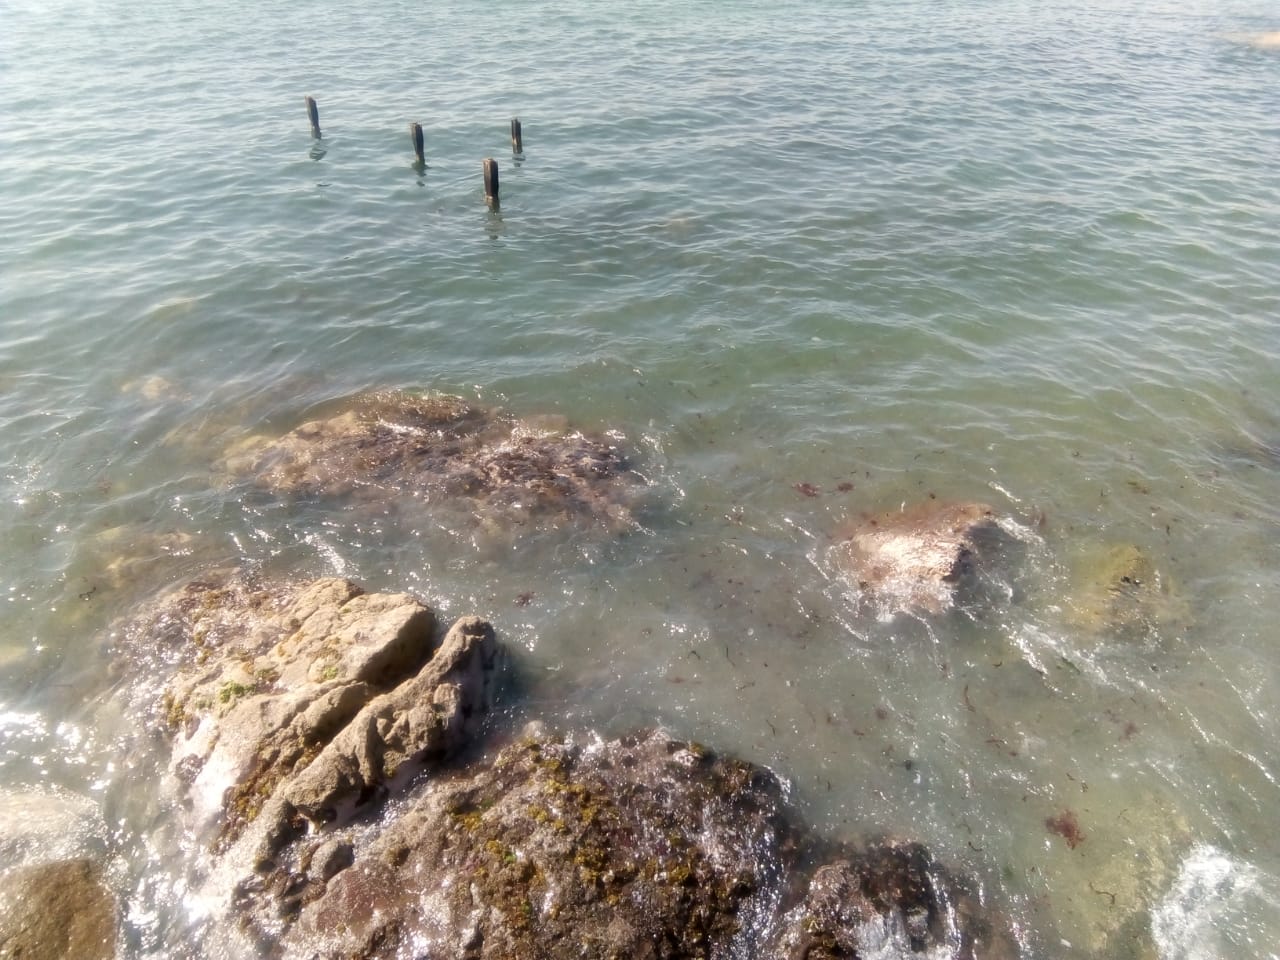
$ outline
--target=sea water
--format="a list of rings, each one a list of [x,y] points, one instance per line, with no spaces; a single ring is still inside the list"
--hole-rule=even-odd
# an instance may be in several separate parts
[[[112,623],[142,597],[216,563],[351,577],[373,589],[411,590],[448,614],[484,614],[513,651],[514,684],[500,721],[620,730],[653,723],[774,769],[802,817],[832,839],[919,838],[1011,921],[1026,957],[1275,958],[1280,952],[1280,244],[1280,53],[1259,38],[1280,25],[1270,0],[1136,4],[987,2],[469,4],[0,0],[0,788],[7,862],[90,851],[111,863],[130,956],[168,956],[197,914],[173,870],[175,839],[128,727],[113,711],[122,679],[104,656]],[[431,519],[264,498],[228,476],[221,458],[245,436],[282,433],[334,401],[376,387],[438,391],[619,436],[650,485],[642,529],[615,541],[573,530],[495,547]],[[888,616],[839,581],[827,559],[833,536],[856,517],[934,498],[990,503],[1020,549],[979,604],[942,617]],[[1181,612],[1135,636],[1084,628],[1070,614],[1086,558],[1126,544],[1149,556]],[[500,206],[484,203],[479,164],[491,156],[501,165]],[[425,128],[426,168],[414,167],[408,122]],[[302,95],[318,98],[323,139],[311,140]],[[512,158],[507,121],[523,119],[525,156]],[[1050,822],[1069,813],[1079,825],[1073,847]]]

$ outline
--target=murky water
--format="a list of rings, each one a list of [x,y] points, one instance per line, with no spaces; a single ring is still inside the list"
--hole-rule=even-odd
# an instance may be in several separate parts
[[[7,861],[37,856],[44,836],[112,857],[131,956],[164,955],[191,916],[167,864],[174,840],[128,726],[116,712],[103,635],[138,598],[218,562],[352,577],[373,588],[411,589],[448,612],[488,615],[518,656],[508,717],[616,729],[655,722],[777,770],[806,818],[833,836],[910,835],[974,878],[1018,926],[1027,957],[1276,957],[1280,934],[1280,661],[1273,634],[1280,612],[1280,58],[1248,38],[1280,28],[1272,3],[969,3],[537,5],[364,5],[0,2],[0,392],[0,594],[0,796],[4,805],[47,809],[56,828],[0,837]],[[439,390],[622,435],[650,485],[641,531],[613,541],[579,531],[494,542],[415,504],[375,511],[265,496],[222,466],[227,450],[249,435],[284,431],[336,399],[375,387]],[[851,518],[933,498],[990,503],[1015,544],[974,602],[951,616],[886,618],[834,575],[828,547]],[[1169,605],[1137,629],[1108,631],[1089,619],[1089,572],[1109,550],[1137,546],[1157,571]],[[501,209],[482,202],[480,159],[502,164]],[[415,171],[406,124],[424,124],[428,168]],[[325,139],[312,143],[301,101],[316,96]],[[525,159],[512,162],[506,121],[524,120]]]

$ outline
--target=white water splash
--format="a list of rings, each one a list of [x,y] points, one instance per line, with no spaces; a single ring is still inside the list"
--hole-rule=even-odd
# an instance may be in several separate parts
[[[1232,857],[1212,846],[1202,845],[1194,848],[1185,859],[1173,888],[1152,913],[1152,932],[1161,960],[1220,960],[1229,956],[1235,960],[1248,956],[1275,960],[1279,957],[1274,944],[1253,935],[1248,919],[1280,912],[1274,881],[1255,867]]]

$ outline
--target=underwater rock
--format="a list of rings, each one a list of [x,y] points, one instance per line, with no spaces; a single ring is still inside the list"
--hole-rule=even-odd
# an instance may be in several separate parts
[[[1150,636],[1164,627],[1176,627],[1189,620],[1189,608],[1146,553],[1134,544],[1122,544],[1109,547],[1099,547],[1079,557],[1075,564],[1074,585],[1069,591],[1068,614],[1076,625],[1095,633],[1106,632],[1125,635]]]
[[[1195,832],[1173,798],[1146,790],[1135,790],[1116,785],[1096,785],[1090,795],[1105,792],[1104,806],[1095,805],[1088,823],[1088,839],[1067,856],[1063,846],[1057,847],[1052,861],[1039,868],[1052,874],[1055,887],[1067,894],[1055,902],[1056,923],[1088,956],[1136,958],[1156,956],[1151,927],[1152,909],[1175,878],[1181,858],[1194,843]],[[1099,815],[1104,808],[1110,815]]]
[[[904,612],[938,614],[954,607],[959,590],[971,584],[982,558],[1000,539],[1000,529],[993,508],[980,503],[926,501],[909,508],[864,517],[842,530],[830,556],[841,575],[889,614]]]
[[[263,581],[236,571],[219,571],[169,593],[123,629],[122,652],[144,651],[171,668],[155,711],[174,735],[173,768],[187,788],[199,828],[217,823],[220,846],[232,844],[252,822],[269,839],[295,829],[299,815],[324,821],[375,798],[400,768],[440,760],[463,746],[491,707],[500,654],[490,625],[473,617],[460,619],[437,647],[435,613],[407,594],[367,594],[349,581],[329,578],[301,584]]]
[[[1231,38],[1255,49],[1267,51],[1280,51],[1280,31],[1272,31],[1249,34],[1232,34]]]
[[[115,956],[118,908],[114,898],[104,885],[97,864],[85,858],[19,867],[0,874],[0,958],[7,960],[107,960]]]
[[[7,866],[45,861],[96,858],[102,855],[107,845],[107,831],[97,803],[88,797],[64,789],[44,786],[0,787],[0,864]]]
[[[171,568],[174,558],[192,556],[198,544],[194,535],[178,530],[156,531],[137,525],[122,525],[106,529],[94,535],[87,548],[93,557],[94,574],[92,588],[101,586],[110,590],[130,588],[151,579],[166,568]]]
[[[464,502],[472,506],[479,523],[487,526],[551,528],[570,522],[599,525],[617,533],[637,526],[631,512],[643,482],[611,436],[586,435],[549,422],[522,421],[500,411],[472,406],[460,398],[447,396],[423,397],[387,392],[357,396],[338,414],[310,421],[277,438],[251,438],[230,451],[223,463],[232,475],[253,477],[257,484],[277,494],[349,498],[386,502],[408,495],[434,502]]]

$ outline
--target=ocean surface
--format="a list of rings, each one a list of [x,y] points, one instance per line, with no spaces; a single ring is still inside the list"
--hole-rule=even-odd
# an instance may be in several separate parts
[[[143,597],[219,563],[293,575],[337,574],[492,619],[513,654],[514,684],[498,721],[620,731],[652,723],[772,768],[803,818],[836,840],[898,835],[922,840],[1012,921],[1025,957],[1202,960],[1280,957],[1280,52],[1255,39],[1280,27],[1275,0],[825,2],[405,3],[0,0],[0,866],[88,849],[105,859],[123,907],[122,955],[163,958],[200,939],[167,824],[128,724],[113,707],[127,681],[105,656],[113,623]],[[494,546],[444,522],[266,497],[225,471],[226,450],[249,436],[281,433],[346,397],[379,388],[441,392],[618,436],[649,483],[642,529],[617,539],[571,530]],[[989,503],[1023,548],[979,603],[942,616],[893,615],[858,596],[827,562],[833,536],[856,517],[934,499]],[[1114,548],[1141,550],[1158,573],[1169,614],[1124,632],[1080,620],[1091,565]],[[481,159],[501,164],[500,207],[484,203]],[[414,168],[409,122],[425,128],[426,168]],[[1049,822],[1070,813],[1084,839],[1071,847]],[[318,99],[323,139],[311,140],[303,95]],[[512,157],[508,123],[523,120],[524,156]]]

